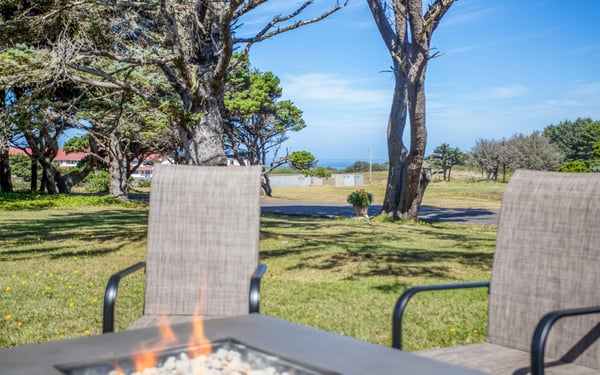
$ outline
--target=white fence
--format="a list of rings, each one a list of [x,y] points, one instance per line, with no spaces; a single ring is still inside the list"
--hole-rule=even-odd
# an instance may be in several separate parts
[[[307,177],[303,175],[269,175],[270,181],[272,187],[297,187],[320,186],[326,185],[337,186],[362,186],[364,183],[362,175],[333,175],[329,178],[311,177]]]

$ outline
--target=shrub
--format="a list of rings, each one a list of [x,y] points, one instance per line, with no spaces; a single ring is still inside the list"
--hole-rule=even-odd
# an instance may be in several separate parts
[[[353,205],[360,206],[368,206],[372,203],[373,198],[371,193],[367,192],[363,189],[361,189],[351,193],[347,198],[347,202]]]
[[[586,164],[581,160],[574,160],[576,161],[571,161],[564,164],[559,170],[559,171],[564,172],[591,172],[592,170],[586,166]]]
[[[89,192],[109,192],[110,181],[108,172],[104,171],[96,171],[89,175],[86,179],[85,190]]]

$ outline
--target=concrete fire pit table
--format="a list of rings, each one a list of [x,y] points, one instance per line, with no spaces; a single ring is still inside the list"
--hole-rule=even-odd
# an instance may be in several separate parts
[[[252,348],[324,374],[355,374],[359,375],[384,374],[442,374],[446,375],[459,374],[481,374],[479,372],[445,364],[394,349],[304,326],[259,314],[208,320],[204,322],[204,335],[212,342],[233,340]],[[0,374],[5,375],[60,375],[69,373],[66,369],[78,366],[129,357],[139,348],[140,342],[150,347],[160,339],[156,328],[149,328],[60,341],[16,347],[0,350]],[[191,323],[175,324],[172,329],[179,342],[186,343],[192,330]]]

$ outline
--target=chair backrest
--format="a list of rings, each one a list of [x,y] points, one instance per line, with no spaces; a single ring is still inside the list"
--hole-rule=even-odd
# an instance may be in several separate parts
[[[150,197],[145,303],[144,314],[193,315],[198,307],[201,315],[205,317],[227,316],[248,314],[250,277],[258,265],[260,214],[260,167],[205,167],[182,165],[157,165],[154,169]]]
[[[489,311],[488,342],[529,351],[533,332],[536,324],[544,314],[555,310],[600,305],[600,173],[574,173],[536,172],[519,170],[512,177],[504,193],[500,215],[491,281]],[[546,348],[547,356],[559,358],[570,352],[571,357],[578,357],[574,362],[600,370],[600,340],[594,343],[580,356],[574,350],[576,344],[582,345],[581,338],[599,337],[600,318],[597,314],[583,317],[561,319],[552,330]]]

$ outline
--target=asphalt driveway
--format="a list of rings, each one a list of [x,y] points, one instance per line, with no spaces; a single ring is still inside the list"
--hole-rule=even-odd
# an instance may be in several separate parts
[[[348,217],[353,216],[353,208],[349,205],[345,205],[296,201],[269,199],[261,199],[261,209],[262,213],[267,213],[297,216],[336,217]],[[442,208],[430,206],[422,206],[419,215],[419,219],[428,222],[449,222],[475,224],[489,224],[494,225],[498,223],[498,212],[492,210],[461,208]],[[373,205],[369,207],[369,216],[374,216],[380,213],[381,205]]]

